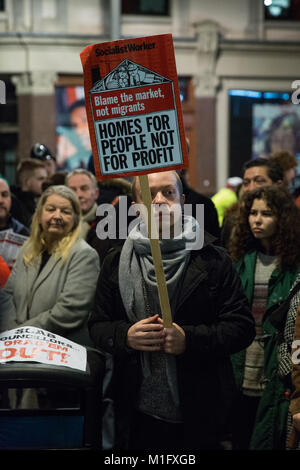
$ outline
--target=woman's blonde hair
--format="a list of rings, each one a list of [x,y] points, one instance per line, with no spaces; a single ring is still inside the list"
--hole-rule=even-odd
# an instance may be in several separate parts
[[[55,194],[68,200],[71,204],[73,210],[74,220],[74,224],[73,228],[58,244],[55,250],[55,255],[62,258],[63,263],[68,257],[71,249],[80,236],[81,228],[80,217],[81,219],[81,212],[79,200],[75,192],[66,186],[62,185],[55,185],[47,188],[42,194],[40,198],[35,212],[33,218],[31,226],[30,236],[24,245],[23,257],[27,265],[34,262],[37,257],[44,251],[46,246],[40,221],[43,209],[49,196]]]

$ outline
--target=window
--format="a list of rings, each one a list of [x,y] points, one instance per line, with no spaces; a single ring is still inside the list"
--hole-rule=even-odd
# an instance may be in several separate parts
[[[178,77],[178,83],[180,92],[180,96],[181,102],[188,102],[190,98],[189,93],[189,87],[190,77]]]
[[[166,16],[170,16],[170,4],[169,0],[122,0],[122,14],[145,15]]]
[[[265,20],[294,21],[300,21],[300,0],[264,0],[264,10]]]
[[[5,10],[5,0],[0,0],[0,12],[4,12]]]
[[[237,89],[229,91],[230,107],[230,156],[229,175],[241,175],[243,164],[252,158],[262,157],[266,158],[271,153],[280,150],[285,150],[290,152],[296,156],[299,163],[297,169],[296,177],[292,184],[292,190],[300,186],[300,107],[291,103],[290,91],[273,91],[244,90]]]

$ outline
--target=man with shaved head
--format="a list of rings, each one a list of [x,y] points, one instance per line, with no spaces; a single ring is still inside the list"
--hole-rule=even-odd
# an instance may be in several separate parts
[[[14,233],[26,236],[29,236],[29,229],[20,222],[14,218],[11,214],[12,198],[10,188],[7,181],[2,177],[0,177],[0,231],[13,230]],[[1,252],[3,258],[10,268],[12,267],[13,263],[9,255],[9,253],[2,249]]]
[[[4,230],[11,229],[16,233],[23,235],[29,235],[29,230],[21,223],[11,216],[10,212],[12,203],[12,198],[10,188],[7,181],[4,178],[0,177],[0,231]]]

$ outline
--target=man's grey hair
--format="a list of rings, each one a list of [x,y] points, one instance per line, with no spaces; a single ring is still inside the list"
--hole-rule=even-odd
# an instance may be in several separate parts
[[[89,171],[85,169],[79,168],[80,169],[76,169],[67,174],[66,179],[66,185],[68,185],[69,180],[72,176],[79,175],[86,175],[92,182],[96,190],[98,187],[98,182],[94,174]]]

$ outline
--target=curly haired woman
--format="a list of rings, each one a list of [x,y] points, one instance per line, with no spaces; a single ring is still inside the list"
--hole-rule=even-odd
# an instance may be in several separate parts
[[[245,350],[233,356],[232,360],[240,392],[234,412],[234,430],[233,435],[234,447],[238,449],[276,449],[284,448],[285,444],[286,421],[289,403],[286,384],[278,374],[278,354],[279,340],[283,332],[277,330],[270,321],[270,314],[278,304],[287,298],[291,288],[300,270],[300,213],[292,198],[284,189],[277,186],[261,187],[245,195],[244,201],[234,234],[229,246],[229,253],[240,275],[242,283],[251,306],[256,325],[256,336],[252,344]]]

